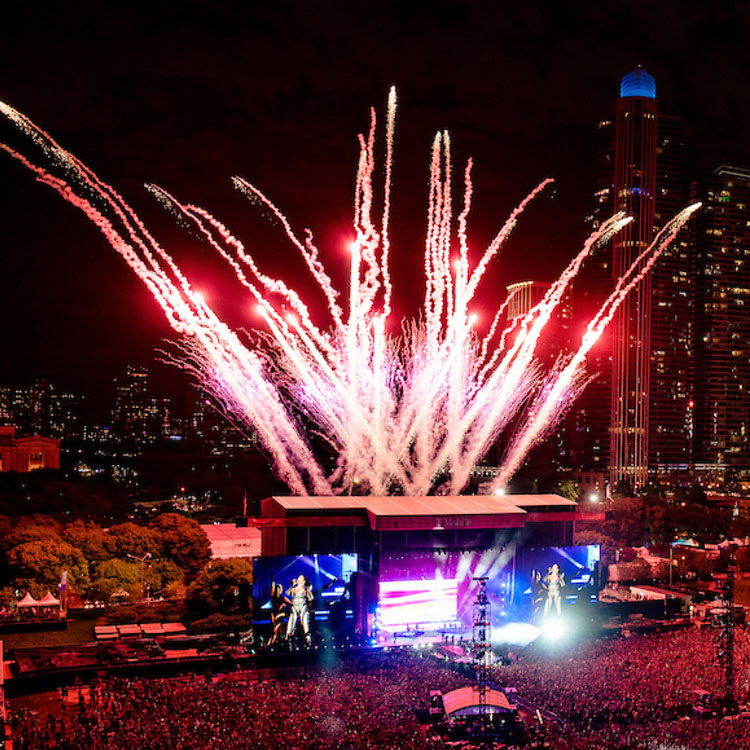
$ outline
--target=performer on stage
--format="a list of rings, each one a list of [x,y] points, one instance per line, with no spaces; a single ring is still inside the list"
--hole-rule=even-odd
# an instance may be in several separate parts
[[[556,562],[548,570],[543,580],[543,585],[547,593],[544,609],[544,617],[547,616],[552,606],[554,606],[558,616],[561,616],[561,592],[565,585],[564,574]]]
[[[301,573],[297,578],[293,580],[291,586],[286,592],[287,600],[291,606],[286,635],[289,642],[297,628],[298,623],[301,625],[307,645],[311,645],[310,620],[310,605],[314,598],[312,586]]]
[[[271,637],[268,642],[268,646],[271,647],[279,643],[284,638],[284,630],[287,602],[284,596],[283,585],[272,581],[270,598],[271,608],[271,628],[272,632]]]

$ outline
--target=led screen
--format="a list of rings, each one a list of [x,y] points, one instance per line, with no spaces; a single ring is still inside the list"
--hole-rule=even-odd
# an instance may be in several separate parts
[[[392,630],[401,628],[434,626],[452,628],[471,628],[473,607],[478,588],[477,577],[483,576],[488,578],[488,592],[493,603],[493,616],[500,617],[507,606],[512,582],[512,552],[505,548],[493,548],[481,551],[432,550],[383,553],[380,564],[379,593],[376,622],[381,630]]]
[[[382,626],[434,623],[455,621],[457,613],[458,582],[454,579],[435,579],[427,580],[393,581],[379,583],[380,622]]]
[[[472,628],[473,607],[477,594],[479,577],[485,577],[493,627],[499,627],[509,622],[536,622],[546,614],[562,612],[563,608],[583,601],[596,600],[600,549],[598,545],[576,547],[514,548],[492,548],[484,550],[456,551],[437,550],[384,552],[381,556],[376,623],[378,629],[387,633],[407,632],[411,630],[465,632]]]
[[[357,556],[354,552],[344,554],[267,557],[254,559],[254,597],[255,601],[254,618],[257,625],[269,625],[275,613],[284,626],[278,629],[286,638],[286,627],[296,611],[297,620],[305,619],[305,625],[311,632],[319,629],[320,623],[353,616],[354,594],[352,590],[353,578],[357,571]],[[296,619],[291,625],[297,625]]]
[[[529,548],[520,550],[517,559],[514,594],[515,601],[529,621],[535,621],[548,615],[561,614],[564,608],[597,598],[600,549],[599,545]]]

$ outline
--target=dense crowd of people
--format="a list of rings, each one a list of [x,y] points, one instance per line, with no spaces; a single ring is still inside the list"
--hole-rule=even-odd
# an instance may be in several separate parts
[[[93,750],[230,750],[247,749],[325,750],[334,748],[412,750],[441,747],[437,739],[428,736],[417,719],[417,710],[426,707],[430,689],[450,690],[468,681],[436,663],[398,652],[368,656],[345,656],[335,668],[317,669],[300,680],[249,682],[232,679],[207,679],[200,675],[184,679],[107,680],[92,689],[90,700],[62,717],[23,723],[17,728],[15,747],[25,750],[77,750],[84,747]]]
[[[405,651],[342,656],[334,666],[311,668],[306,676],[288,680],[250,681],[251,675],[207,678],[202,676],[174,679],[108,679],[92,684],[90,696],[58,716],[21,721],[15,730],[15,747],[27,750],[87,748],[94,750],[179,750],[256,748],[293,750],[377,748],[407,750],[444,747],[440,739],[421,727],[417,712],[428,707],[430,689],[447,691],[469,683],[467,678],[431,657],[420,658]],[[667,746],[690,750],[750,747],[750,717],[699,719],[689,717],[696,690],[707,690],[717,699],[723,695],[723,675],[716,665],[715,633],[709,628],[692,627],[679,631],[611,638],[570,647],[540,645],[526,651],[515,663],[493,667],[493,681],[499,685],[515,686],[523,700],[555,714],[561,720],[552,737],[552,747],[567,750],[597,747],[606,750],[653,750]],[[735,638],[736,696],[741,702],[750,699],[750,631],[738,627]]]
[[[559,743],[561,747],[596,747],[606,749],[677,747],[689,749],[750,747],[750,718],[741,717],[730,720],[708,721],[688,718],[695,699],[694,690],[708,690],[715,702],[724,695],[724,676],[717,664],[716,632],[710,628],[693,627],[684,630],[581,643],[573,649],[533,649],[513,665],[494,668],[494,679],[502,684],[514,685],[525,699],[555,713],[566,723]],[[750,631],[738,627],[735,631],[735,693],[740,702],[749,700]],[[716,740],[706,744],[708,736]],[[745,742],[735,742],[740,736]]]

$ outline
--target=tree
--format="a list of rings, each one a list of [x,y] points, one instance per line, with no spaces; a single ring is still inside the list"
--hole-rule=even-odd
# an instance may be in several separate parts
[[[244,603],[240,601],[240,595],[243,589],[248,589],[252,584],[252,563],[248,560],[241,557],[215,561],[200,573],[196,579],[188,588],[186,594],[186,603],[190,611],[196,614],[206,614],[218,611],[227,612],[236,608],[242,609]]]
[[[113,593],[120,589],[127,591],[133,597],[141,596],[140,587],[140,563],[115,558],[99,562],[94,567],[88,592],[92,596],[98,599],[108,600]]]
[[[62,541],[60,533],[61,526],[55,519],[43,514],[34,514],[19,519],[13,527],[8,539],[8,546],[12,547],[26,542],[37,541],[43,541],[53,543],[58,543]]]
[[[111,557],[111,540],[99,525],[81,520],[77,520],[64,526],[62,530],[62,538],[82,551],[89,562],[101,561]]]
[[[643,489],[640,496],[651,498],[658,498],[662,497],[662,491],[657,481],[651,480],[647,484]]]
[[[130,522],[126,522],[110,527],[108,532],[109,538],[106,543],[111,551],[118,557],[125,558],[130,554],[141,558],[146,552],[150,552],[155,558],[162,554],[163,546],[163,541],[158,529],[143,526]]]
[[[619,545],[610,537],[595,528],[578,528],[584,524],[576,524],[576,530],[574,536],[574,544],[582,546],[597,544],[601,546],[601,559],[603,564],[610,564],[614,562],[615,555],[615,551]]]
[[[206,535],[197,522],[176,513],[167,513],[157,516],[151,523],[149,527],[162,534],[164,553],[185,571],[191,574],[197,574],[211,557],[210,546]]]
[[[746,547],[741,547],[736,550],[735,555],[735,561],[738,569],[743,572],[750,571],[750,548]]]
[[[4,515],[0,515],[0,550],[4,550],[8,548],[11,531],[11,525],[8,517]]]
[[[664,543],[673,541],[675,536],[676,528],[676,519],[670,508],[666,506],[662,503],[658,503],[646,508],[644,515],[645,525],[652,542],[657,543]]]
[[[557,492],[562,496],[571,501],[577,501],[580,494],[580,484],[572,479],[566,479],[559,482],[557,486]]]
[[[707,497],[705,491],[700,484],[695,483],[690,485],[687,490],[687,501],[696,504],[705,505],[707,501]]]
[[[34,596],[42,596],[47,589],[56,589],[63,571],[68,571],[69,585],[79,591],[85,590],[89,583],[88,566],[82,552],[66,542],[44,541],[37,540],[21,543],[11,548],[8,553],[8,564],[12,584],[18,588],[30,590]]]
[[[146,578],[151,585],[154,591],[162,590],[183,580],[184,574],[183,570],[171,560],[166,559],[162,559],[153,562],[148,568]]]

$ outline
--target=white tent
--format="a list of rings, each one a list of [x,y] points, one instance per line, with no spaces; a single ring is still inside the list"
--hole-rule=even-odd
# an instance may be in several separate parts
[[[34,598],[28,591],[25,595],[17,604],[18,608],[25,607],[34,607],[39,605],[39,601]]]
[[[37,602],[37,606],[60,606],[61,603],[59,599],[56,598],[48,591],[42,599]]]

